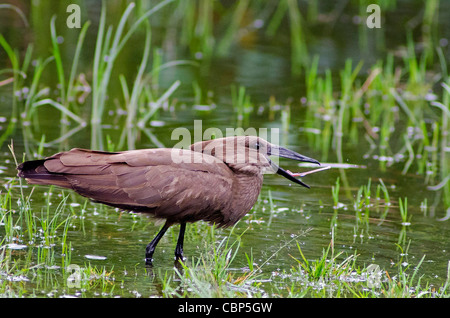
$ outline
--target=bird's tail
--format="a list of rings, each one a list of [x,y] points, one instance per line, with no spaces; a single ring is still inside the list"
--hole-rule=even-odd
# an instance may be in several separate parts
[[[17,166],[18,173],[18,177],[25,178],[29,184],[54,185],[67,188],[71,188],[71,186],[64,174],[54,173],[49,172],[46,168],[44,164],[47,159],[38,160],[28,161],[22,163]]]

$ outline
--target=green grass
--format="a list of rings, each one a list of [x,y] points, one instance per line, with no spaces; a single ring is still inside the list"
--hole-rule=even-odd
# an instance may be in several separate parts
[[[177,267],[170,269],[157,269],[153,274],[152,283],[161,285],[161,297],[351,297],[363,298],[448,297],[449,276],[438,286],[429,282],[420,271],[427,256],[422,255],[415,264],[410,261],[404,266],[406,256],[411,253],[409,245],[399,245],[400,255],[394,266],[384,268],[373,261],[362,260],[357,250],[350,253],[340,250],[337,243],[342,239],[332,227],[330,242],[318,257],[313,257],[303,248],[302,241],[309,238],[310,230],[289,238],[272,253],[257,262],[253,251],[244,252],[242,248],[242,238],[246,231],[237,234],[235,229],[225,232],[201,224],[194,224],[187,233],[186,239],[202,242],[197,255],[189,257]],[[70,197],[54,190],[48,192],[42,212],[34,211],[32,206],[22,204],[22,199],[17,200],[17,187],[7,186],[8,191],[0,196],[3,245],[0,254],[0,273],[10,281],[18,281],[14,284],[1,281],[0,294],[9,297],[36,297],[46,290],[46,297],[57,297],[65,294],[80,297],[139,297],[148,293],[140,287],[131,292],[123,284],[136,269],[130,268],[118,269],[111,265],[100,266],[87,262],[82,265],[71,265],[71,242],[68,230],[74,221],[73,212],[68,208]],[[266,270],[270,263],[276,263],[279,255],[287,252],[291,257],[290,269],[283,268],[275,277],[272,270]],[[26,245],[25,255],[21,257],[14,255],[13,250],[4,247],[5,241],[19,237],[17,243]],[[245,254],[246,263],[245,269],[236,270],[238,254]],[[399,212],[405,214],[406,200],[400,200]],[[136,272],[136,284],[146,276]],[[34,191],[29,191],[31,196],[24,196],[24,201],[29,201]],[[177,237],[174,231],[171,239],[175,245]],[[25,208],[13,212],[16,204]],[[15,185],[18,180],[11,180],[11,185]],[[32,220],[27,226],[26,217]],[[205,236],[205,226],[208,232]]]
[[[119,55],[130,38],[147,19],[161,8],[173,1],[167,0],[160,3],[150,10],[147,11],[132,24],[128,31],[124,30],[127,20],[135,6],[135,3],[130,3],[120,19],[117,28],[114,33],[111,25],[105,33],[106,23],[106,4],[103,2],[99,28],[97,38],[94,61],[93,76],[92,110],[91,121],[91,147],[99,149],[103,149],[103,135],[100,126],[103,121],[106,105],[106,100],[111,79],[114,65]],[[135,80],[129,102],[129,111],[126,122],[127,127],[128,147],[134,149],[134,140],[133,133],[130,129],[133,121],[136,120],[137,112],[137,108],[139,96],[143,90],[143,73],[147,65],[150,51],[150,27],[146,23],[146,35],[142,60]]]
[[[68,277],[71,273],[70,268],[71,260],[72,244],[68,239],[69,230],[72,226],[75,215],[69,211],[69,195],[59,191],[49,190],[46,194],[45,205],[40,212],[35,210],[30,203],[32,200],[33,188],[28,196],[24,195],[25,190],[20,187],[19,200],[15,197],[18,181],[12,178],[5,186],[7,192],[0,192],[0,222],[3,226],[0,233],[1,237],[0,260],[0,272],[2,276],[0,287],[0,295],[8,297],[35,297],[42,289],[47,290],[56,284],[60,284],[62,289],[69,293],[66,282]],[[110,277],[112,270],[108,271],[104,268],[99,268],[90,264],[86,264],[78,270],[80,289],[83,295],[89,295],[92,290],[101,290],[102,294],[112,292]],[[12,284],[6,282],[30,282],[26,285],[19,283]],[[30,284],[34,285],[36,289],[30,291]],[[53,292],[49,292],[47,296],[52,296]]]
[[[352,272],[347,271],[353,267],[350,264],[356,255],[352,255],[346,258],[340,263],[337,262],[337,260],[343,253],[342,251],[334,256],[334,230],[332,230],[332,242],[328,245],[327,249],[324,249],[322,253],[322,257],[317,260],[311,262],[307,260],[301,249],[300,245],[297,242],[297,246],[301,259],[293,258],[297,261],[302,272],[306,273],[311,280],[317,280],[326,278],[329,276],[335,276],[348,275]],[[330,249],[331,251],[331,255],[329,260]]]
[[[408,208],[407,198],[403,198],[405,199],[403,201],[400,197],[399,200],[399,208],[400,214],[402,221],[402,225],[406,226],[411,224],[410,219],[411,221],[411,217],[408,217],[408,213],[407,206]]]
[[[251,284],[248,284],[255,272],[250,271],[246,274],[240,275],[234,275],[230,270],[232,264],[239,250],[239,236],[236,241],[230,242],[231,235],[223,238],[217,246],[213,245],[212,250],[207,250],[197,259],[188,260],[181,262],[181,266],[175,269],[176,280],[179,281],[176,286],[172,283],[175,279],[173,276],[169,278],[166,271],[163,278],[163,295],[166,297],[201,297],[205,298],[216,297],[223,297],[252,296]],[[249,264],[250,268],[254,264]]]
[[[254,108],[249,95],[247,94],[244,86],[240,86],[238,89],[235,85],[231,85],[231,100],[232,104],[235,109],[237,116],[237,123],[239,128],[244,123],[248,123],[249,117]]]
[[[390,204],[390,198],[388,190],[385,184],[381,178],[379,180],[380,184],[377,185],[376,196],[376,197],[378,201],[381,201],[381,193],[383,193],[384,201],[384,205],[389,206]]]
[[[335,186],[332,186],[331,188],[334,205],[333,206],[334,209],[338,209],[339,207],[339,197],[340,183],[339,176],[336,180]]]
[[[384,269],[375,264],[360,265],[358,253],[345,256],[343,252],[333,253],[333,241],[324,251],[321,258],[313,260],[308,260],[297,241],[298,253],[291,255],[297,264],[292,266],[291,270],[275,277],[268,277],[263,273],[252,271],[238,275],[234,274],[230,270],[236,251],[232,247],[237,248],[238,241],[234,241],[229,247],[228,243],[229,237],[222,240],[213,255],[203,254],[200,259],[184,264],[172,274],[168,272],[160,273],[165,297],[293,297],[345,297],[368,298],[425,298],[448,297],[448,276],[443,286],[433,287],[420,276],[420,270],[425,257],[424,255],[416,265],[409,264],[406,268],[398,266],[392,269]],[[267,288],[267,284],[261,284],[263,280],[270,281],[271,287]],[[208,256],[213,258],[208,262]],[[217,264],[221,267],[217,271]]]
[[[91,126],[91,144],[93,148],[104,149],[104,140],[101,126],[105,117],[105,113],[108,109],[106,102],[109,94],[116,61],[129,40],[144,27],[145,33],[145,43],[141,62],[129,95],[124,96],[128,106],[125,133],[119,145],[123,147],[125,139],[129,148],[134,148],[134,144],[136,132],[135,128],[142,128],[167,99],[172,95],[181,82],[177,81],[160,97],[151,91],[149,80],[144,74],[149,67],[151,31],[147,19],[174,0],[166,0],[147,11],[128,27],[126,25],[136,4],[131,3],[123,13],[113,33],[114,25],[106,27],[106,4],[103,2],[95,50],[93,57],[92,80],[92,106],[89,116],[75,98],[77,90],[77,78],[85,69],[80,71],[79,67],[85,38],[90,25],[90,20],[84,24],[79,33],[73,56],[68,57],[62,54],[64,44],[59,43],[59,36],[56,30],[56,23],[57,15],[52,17],[49,28],[49,36],[51,40],[51,56],[44,59],[39,56],[36,60],[34,71],[29,67],[33,54],[33,44],[29,45],[21,66],[20,55],[8,43],[3,36],[0,36],[0,45],[6,52],[12,66],[13,82],[13,104],[10,125],[7,131],[1,135],[0,142],[2,143],[13,133],[20,114],[24,123],[22,127],[24,136],[29,140],[39,141],[42,135],[40,128],[39,119],[40,107],[52,107],[59,113],[62,124],[59,136],[51,141],[47,136],[46,146],[62,145],[71,137],[87,126],[88,121]],[[58,92],[56,96],[51,96],[49,85],[42,80],[43,76],[49,74],[49,68],[50,64],[55,64]],[[163,68],[193,63],[183,60],[154,65],[152,75],[155,79]],[[27,93],[23,100],[18,100],[16,94],[26,87]],[[141,111],[141,104],[149,104],[152,108],[148,111]],[[128,90],[125,79],[120,77],[124,92]],[[30,143],[28,153],[34,153],[34,145]],[[68,128],[71,122],[76,123],[75,127]],[[41,134],[38,138],[34,138],[37,134]],[[69,66],[70,70],[65,70]]]

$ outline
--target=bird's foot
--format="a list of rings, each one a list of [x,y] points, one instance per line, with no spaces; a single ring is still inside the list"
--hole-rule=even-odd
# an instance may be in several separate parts
[[[146,257],[145,261],[145,265],[148,266],[153,266],[153,259],[147,259]]]
[[[183,265],[186,258],[182,255],[175,255],[174,262],[174,267],[181,270],[182,268],[183,270],[184,265]]]
[[[183,251],[178,249],[177,249],[175,253],[175,262],[180,262],[178,261],[184,262],[185,258],[183,255]]]
[[[153,262],[153,256],[152,258],[153,253],[149,254],[147,253],[145,257],[145,263],[147,266],[151,266]]]
[[[183,248],[182,244],[177,244],[177,245],[175,249],[175,261],[182,260],[180,261],[184,261],[183,252]]]
[[[186,258],[182,255],[184,254],[176,254],[175,257],[175,261],[184,261],[185,259]]]

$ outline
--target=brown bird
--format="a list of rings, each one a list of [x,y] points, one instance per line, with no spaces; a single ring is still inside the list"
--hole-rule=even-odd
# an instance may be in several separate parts
[[[168,228],[174,224],[180,224],[179,235],[175,250],[175,259],[183,259],[183,245],[186,223],[203,220],[221,227],[227,227],[235,224],[250,210],[258,198],[262,185],[264,172],[274,172],[302,186],[310,187],[268,159],[271,155],[320,164],[317,160],[306,157],[288,149],[272,144],[261,138],[252,136],[241,136],[216,139],[191,144],[190,149],[163,148],[110,152],[90,150],[76,148],[66,152],[61,152],[45,159],[23,162],[17,167],[19,177],[25,178],[29,184],[54,185],[70,189],[94,201],[122,209],[137,212],[149,213],[157,218],[166,220],[164,226],[146,248],[146,263],[150,264],[157,244]]]

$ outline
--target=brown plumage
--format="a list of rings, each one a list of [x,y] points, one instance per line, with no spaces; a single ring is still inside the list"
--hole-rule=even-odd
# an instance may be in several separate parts
[[[304,183],[276,165],[269,158],[270,154],[302,161],[319,163],[315,160],[301,155],[282,147],[271,144],[261,138],[249,136],[216,139],[192,144],[189,150],[162,148],[112,152],[97,151],[76,148],[66,152],[58,153],[45,159],[24,162],[17,167],[19,171],[18,176],[25,178],[30,184],[54,185],[70,189],[94,201],[131,211],[149,213],[155,217],[166,220],[165,225],[146,249],[146,262],[151,263],[154,250],[160,239],[171,225],[179,223],[181,227],[175,253],[177,259],[182,258],[185,223],[202,220],[222,227],[231,226],[241,219],[252,207],[256,201],[260,192],[263,180],[263,172],[272,171],[284,176],[292,181],[307,187]]]

